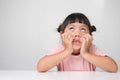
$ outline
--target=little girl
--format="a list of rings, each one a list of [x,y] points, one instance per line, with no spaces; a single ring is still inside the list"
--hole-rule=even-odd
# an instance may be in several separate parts
[[[61,71],[95,71],[96,67],[98,67],[106,71],[111,72],[117,72],[118,68],[116,63],[113,59],[106,55],[99,49],[94,45],[92,43],[93,39],[92,34],[92,32],[96,31],[96,30],[95,26],[91,26],[91,25],[88,19],[84,14],[80,13],[73,13],[69,15],[68,15],[64,21],[58,28],[57,30],[60,34],[62,42],[63,43],[59,45],[55,48],[38,62],[37,68],[38,72],[44,72],[49,70],[55,66],[57,66],[58,70]]]

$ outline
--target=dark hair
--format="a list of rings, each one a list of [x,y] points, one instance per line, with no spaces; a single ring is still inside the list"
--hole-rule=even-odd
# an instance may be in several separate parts
[[[88,26],[90,34],[91,36],[92,34],[92,32],[96,31],[96,28],[93,24],[92,27],[88,19],[84,14],[80,13],[73,13],[69,15],[68,15],[65,20],[64,20],[62,24],[61,23],[57,29],[58,32],[64,32],[65,29],[68,24],[77,22],[82,23]]]

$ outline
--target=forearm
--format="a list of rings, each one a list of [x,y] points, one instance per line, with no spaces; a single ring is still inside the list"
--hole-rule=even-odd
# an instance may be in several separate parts
[[[88,53],[89,54],[85,54],[84,57],[84,58],[90,62],[91,63],[98,67],[99,67],[104,70],[110,72],[117,72],[118,68],[116,63],[112,58],[105,56],[105,57],[92,54]]]
[[[43,72],[47,71],[57,65],[65,58],[70,54],[67,50],[64,50],[60,52],[53,55],[49,55],[42,58],[38,63],[37,68],[38,72]]]

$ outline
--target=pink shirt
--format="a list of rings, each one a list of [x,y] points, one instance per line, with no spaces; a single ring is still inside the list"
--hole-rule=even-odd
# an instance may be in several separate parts
[[[95,71],[96,66],[90,63],[86,60],[80,55],[74,56],[76,55],[71,55],[69,56],[60,62],[58,66],[57,64],[58,70],[63,71]],[[90,50],[90,53],[101,56],[105,56],[105,54],[102,54],[104,53],[100,50],[94,45],[91,46],[89,52]],[[52,50],[53,51],[47,54],[48,55],[52,55],[57,53],[63,50],[64,49],[63,45],[58,45],[57,47]]]

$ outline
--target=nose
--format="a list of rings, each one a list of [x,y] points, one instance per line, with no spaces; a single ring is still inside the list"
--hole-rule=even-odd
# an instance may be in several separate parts
[[[80,37],[80,33],[79,32],[75,32],[75,37]]]
[[[79,34],[75,34],[75,37],[80,37],[80,35]]]

